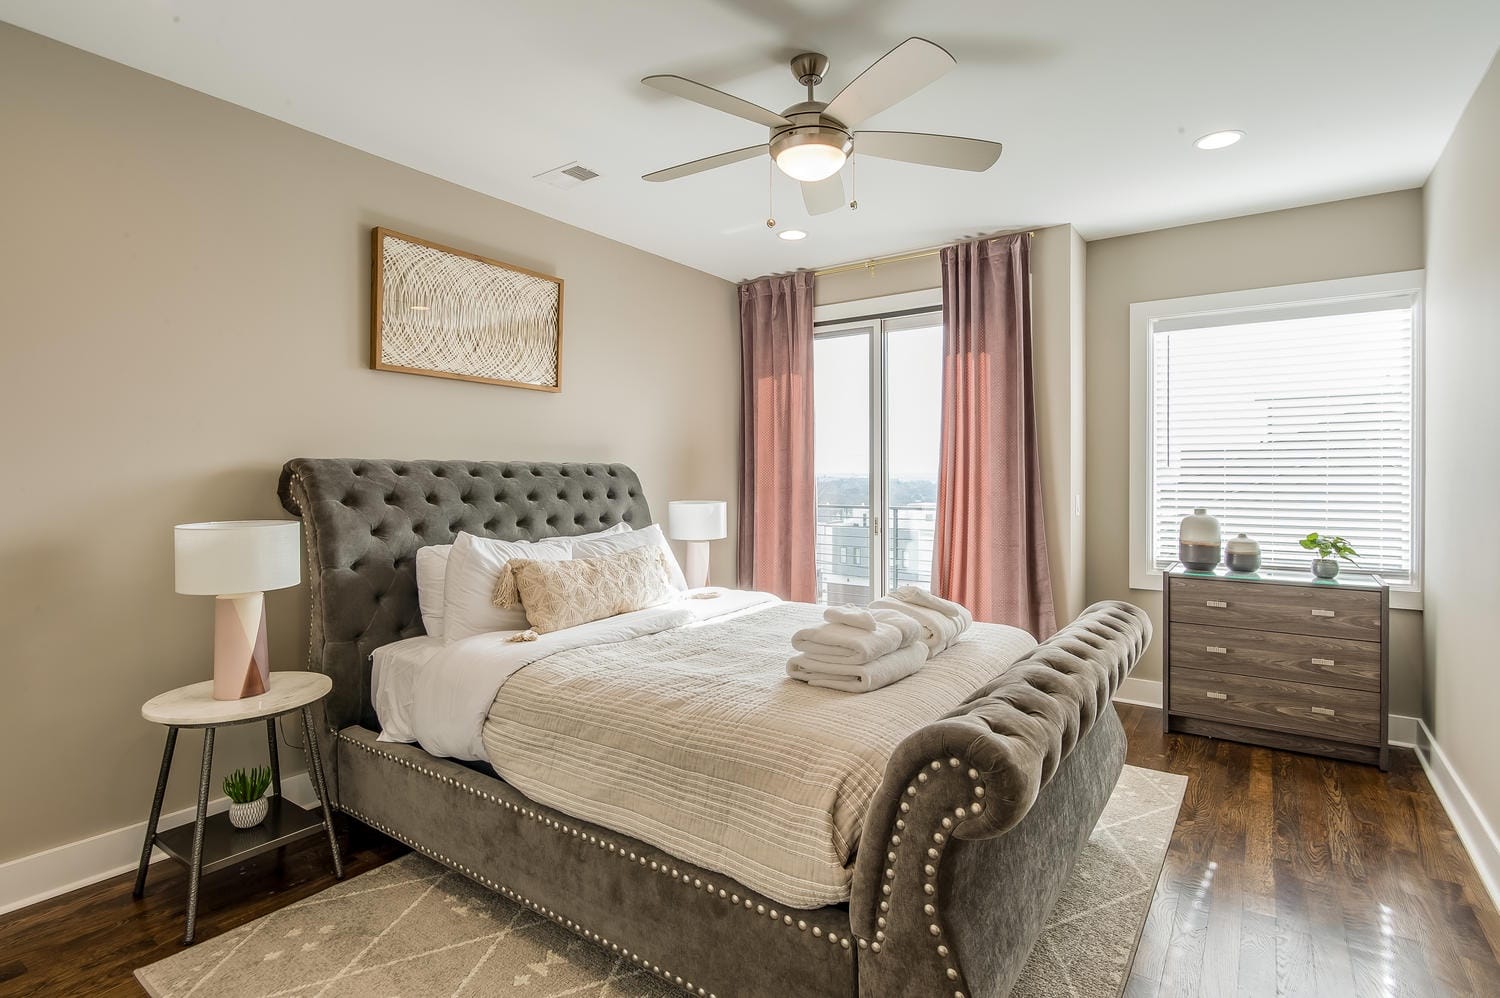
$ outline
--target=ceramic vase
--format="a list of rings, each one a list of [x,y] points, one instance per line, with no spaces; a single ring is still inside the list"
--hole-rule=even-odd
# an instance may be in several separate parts
[[[268,798],[263,796],[257,800],[246,803],[231,802],[229,808],[229,820],[234,827],[242,830],[252,828],[260,824],[267,816],[269,805]]]
[[[1240,533],[1225,544],[1225,563],[1230,571],[1240,573],[1253,573],[1259,570],[1261,563],[1261,551],[1259,543],[1244,533]]]
[[[1221,534],[1219,521],[1208,514],[1206,508],[1195,508],[1192,515],[1182,518],[1179,531],[1179,559],[1186,568],[1195,571],[1211,571],[1219,564]]]
[[[1328,580],[1335,578],[1339,571],[1339,563],[1337,559],[1327,558],[1318,558],[1313,561],[1312,566],[1314,575],[1318,578]]]

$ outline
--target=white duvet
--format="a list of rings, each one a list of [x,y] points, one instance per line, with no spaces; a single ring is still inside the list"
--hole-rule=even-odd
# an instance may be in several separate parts
[[[400,721],[380,713],[380,697],[376,704],[386,740],[417,741],[429,754],[469,761],[487,761],[482,737],[485,721],[502,685],[521,668],[557,652],[630,640],[680,627],[699,625],[772,606],[780,602],[774,595],[752,591],[706,590],[721,593],[717,598],[701,599],[688,594],[671,603],[540,635],[535,641],[512,641],[518,631],[498,631],[470,636],[446,645],[407,675],[409,694],[400,698]]]

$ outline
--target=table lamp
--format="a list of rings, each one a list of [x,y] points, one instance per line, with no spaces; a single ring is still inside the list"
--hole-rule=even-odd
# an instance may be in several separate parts
[[[668,507],[668,534],[673,539],[687,542],[687,559],[684,573],[689,588],[701,588],[708,585],[709,571],[709,541],[727,537],[727,501],[694,501],[670,501]]]
[[[192,523],[174,526],[176,593],[216,596],[213,698],[220,700],[235,700],[264,694],[269,688],[268,640],[263,592],[300,584],[300,521],[290,520],[249,520]]]

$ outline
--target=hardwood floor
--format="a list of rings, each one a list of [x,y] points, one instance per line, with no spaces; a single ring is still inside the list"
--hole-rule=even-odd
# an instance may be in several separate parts
[[[1183,735],[1163,735],[1156,710],[1121,705],[1133,765],[1190,775],[1190,783],[1125,994],[1130,998],[1149,996],[1315,996],[1319,997],[1500,996],[1500,919],[1411,751],[1395,750],[1389,775],[1370,767]],[[0,995],[141,995],[131,971],[180,950],[186,872],[168,861],[154,866],[144,900],[130,899],[131,873],[0,918]],[[199,936],[208,938],[332,884],[325,849],[309,839],[290,851],[279,868],[272,855],[204,879]],[[352,822],[345,862],[351,877],[405,853],[405,848]]]

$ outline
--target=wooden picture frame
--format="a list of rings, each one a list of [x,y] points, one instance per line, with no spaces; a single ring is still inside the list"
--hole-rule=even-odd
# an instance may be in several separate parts
[[[381,227],[372,228],[371,365],[374,369],[557,393],[561,391],[563,279]]]

